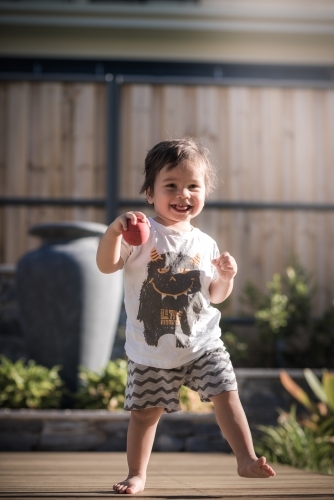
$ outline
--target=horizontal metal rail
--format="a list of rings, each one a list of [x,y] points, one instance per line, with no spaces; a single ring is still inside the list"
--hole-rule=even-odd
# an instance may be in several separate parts
[[[260,87],[304,88],[312,88],[329,89],[334,87],[334,80],[324,80],[307,78],[299,79],[267,77],[254,78],[241,76],[240,77],[192,76],[188,76],[132,75],[118,74],[115,79],[118,85],[129,84],[162,85],[213,86],[237,86]],[[62,73],[53,73],[38,72],[34,73],[4,72],[0,73],[0,81],[63,82],[94,83],[107,83],[113,80],[115,75],[110,73],[102,74]]]
[[[116,83],[120,85],[125,84],[163,85],[214,86],[236,86],[259,87],[272,87],[295,88],[320,88],[325,89],[334,87],[334,80],[330,81],[311,79],[270,78],[265,78],[261,77],[257,78],[243,77],[217,77],[187,76],[182,76],[130,75],[119,75],[116,76]]]
[[[64,198],[40,198],[18,197],[0,197],[0,205],[5,206],[88,206],[103,207],[107,204],[105,199],[99,199],[91,198],[85,199],[77,198],[79,199],[71,198],[72,199]]]
[[[41,72],[31,73],[21,72],[23,73],[13,72],[0,72],[0,81],[10,81],[17,82],[15,81],[48,82],[79,82],[77,83],[85,82],[90,83],[107,82],[112,80],[113,76],[110,74],[99,74],[65,73],[47,73]]]
[[[317,203],[295,202],[264,202],[242,201],[207,201],[204,208],[211,209],[241,210],[301,210],[330,211],[334,210],[334,203]],[[145,200],[120,199],[117,206],[127,207],[132,206],[140,207],[149,206]]]
[[[334,203],[317,203],[295,202],[275,202],[231,201],[207,201],[204,208],[211,209],[236,210],[280,210],[321,211],[334,211]],[[18,197],[0,197],[0,205],[5,206],[68,206],[73,207],[77,206],[90,207],[105,207],[107,204],[107,200],[98,198],[70,198],[40,198]],[[141,199],[120,199],[117,203],[118,208],[129,207],[140,208],[149,206],[145,200]]]

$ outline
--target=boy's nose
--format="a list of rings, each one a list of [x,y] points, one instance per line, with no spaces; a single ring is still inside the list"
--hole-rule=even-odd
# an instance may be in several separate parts
[[[189,197],[189,190],[186,188],[182,188],[184,189],[180,189],[178,193],[178,196],[182,198],[186,198]]]

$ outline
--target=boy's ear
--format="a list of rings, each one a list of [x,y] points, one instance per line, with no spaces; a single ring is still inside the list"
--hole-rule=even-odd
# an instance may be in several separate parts
[[[153,199],[152,193],[150,188],[149,187],[146,191],[146,197],[149,204],[153,204],[154,200]]]

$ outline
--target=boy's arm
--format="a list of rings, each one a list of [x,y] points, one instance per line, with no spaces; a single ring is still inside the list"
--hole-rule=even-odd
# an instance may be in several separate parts
[[[101,272],[106,274],[113,273],[123,268],[124,263],[121,257],[121,252],[122,230],[127,230],[127,222],[129,218],[133,224],[136,224],[137,218],[145,222],[149,223],[145,215],[140,212],[128,212],[116,218],[108,227],[105,233],[101,239],[97,251],[96,260],[98,268]]]
[[[218,257],[218,258],[211,261],[218,271],[219,277],[214,280],[211,284],[209,289],[210,297],[211,302],[217,304],[222,302],[229,296],[233,289],[234,277],[237,272],[237,265],[235,259],[227,252],[225,252]]]

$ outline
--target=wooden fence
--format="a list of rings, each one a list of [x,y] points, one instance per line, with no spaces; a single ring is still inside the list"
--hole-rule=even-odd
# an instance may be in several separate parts
[[[70,198],[105,197],[106,135],[106,93],[104,84],[42,83],[15,83],[0,84],[0,123],[1,131],[0,196],[17,197]],[[0,245],[1,261],[13,263],[27,250],[39,244],[35,239],[27,236],[27,227],[40,222],[66,220],[104,221],[104,214],[102,209],[76,207],[76,208],[42,206],[36,207],[8,206],[1,209],[1,226]]]
[[[297,202],[311,204],[334,204],[334,90],[263,87],[228,87],[125,84],[121,89],[120,198],[139,200],[138,192],[142,182],[143,161],[147,150],[160,140],[187,135],[204,138],[212,154],[212,159],[219,169],[219,184],[209,201],[258,202]],[[1,133],[0,195],[13,196],[76,197],[102,198],[105,194],[106,146],[106,90],[104,84],[38,83],[8,83],[0,85]],[[227,250],[235,256],[240,267],[230,311],[237,315],[239,297],[247,279],[263,288],[274,272],[282,272],[296,255],[317,284],[316,312],[321,312],[334,298],[334,212],[329,210],[247,210],[241,208],[230,210],[206,209],[193,223],[216,239],[221,250]],[[2,262],[15,262],[20,255],[37,244],[27,233],[28,226],[41,221],[72,219],[104,221],[104,210],[96,208],[4,207],[1,211],[0,250]]]

